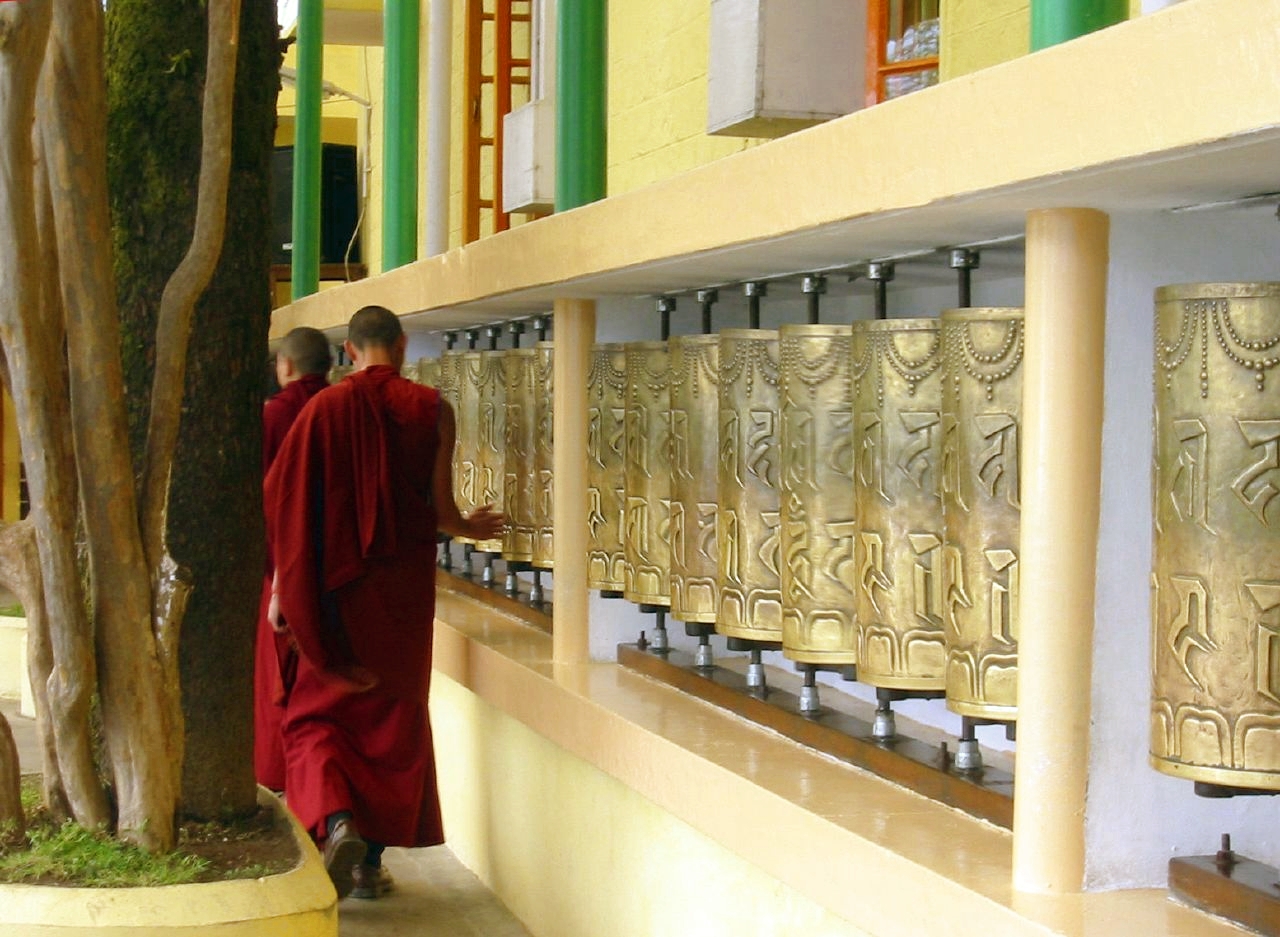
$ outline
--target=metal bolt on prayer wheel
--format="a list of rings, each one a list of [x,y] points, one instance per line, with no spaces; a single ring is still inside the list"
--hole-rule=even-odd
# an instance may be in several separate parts
[[[624,597],[633,602],[656,606],[670,606],[670,504],[671,488],[670,465],[670,355],[668,341],[626,343],[625,461],[626,471],[624,538]]]
[[[941,323],[943,364],[941,482],[946,534],[943,558],[943,619],[947,653],[945,690],[948,708],[963,716],[1001,721],[1016,720],[1017,642],[1018,635],[1020,494],[1019,442],[1021,422],[1023,335],[1023,313],[1020,308],[945,309]]]
[[[671,566],[671,616],[678,620],[697,623],[715,623],[718,605],[718,552],[716,539],[718,432],[719,337],[714,335],[686,335],[671,340],[671,525],[670,532]]]
[[[782,638],[783,653],[788,659],[811,664],[852,664],[857,662],[857,630],[854,612],[853,565],[855,503],[852,478],[853,448],[850,366],[851,326],[831,324],[787,324],[779,329],[780,379],[780,566]]]
[[[503,505],[507,520],[502,551],[504,559],[516,563],[528,563],[532,560],[535,531],[535,490],[534,455],[536,424],[536,351],[531,348],[515,348],[504,352],[505,394],[503,473]]]
[[[1151,764],[1161,772],[1212,785],[1254,789],[1280,789],[1280,499],[1280,459],[1280,283],[1203,283],[1160,287],[1155,293],[1153,514]]]
[[[939,480],[942,445],[941,378],[942,357],[938,318],[903,318],[855,322],[852,341],[855,460],[854,482],[859,526],[855,556],[859,640],[858,679],[876,687],[909,690],[942,690],[945,684],[946,654],[943,629],[945,529]]]
[[[726,636],[777,643],[782,640],[780,558],[779,435],[778,431],[779,395],[778,332],[769,330],[733,329],[720,332],[719,443],[717,534],[719,545],[720,610],[716,630]]]
[[[588,425],[587,438],[588,526],[587,588],[619,593],[624,587],[625,555],[623,545],[623,521],[625,510],[626,469],[624,455],[625,449],[626,351],[623,343],[594,344],[588,378]]]
[[[550,570],[554,568],[553,551],[554,476],[553,471],[554,452],[553,415],[554,387],[553,381],[554,359],[554,342],[541,340],[535,345],[536,355],[534,383],[535,391],[534,411],[536,428],[534,443],[534,519],[533,564],[538,569]]]

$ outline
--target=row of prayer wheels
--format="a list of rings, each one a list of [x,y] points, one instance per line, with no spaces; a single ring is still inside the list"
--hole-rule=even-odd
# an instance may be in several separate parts
[[[846,325],[784,325],[778,330],[734,329],[661,341],[597,345],[588,381],[589,545],[587,584],[744,642],[777,647],[792,661],[830,669],[856,665],[858,679],[878,688],[946,695],[950,709],[973,719],[1010,722],[1016,719],[1018,548],[1018,432],[1021,394],[1022,318],[1020,309],[949,309],[939,318],[869,320]]]
[[[948,708],[972,720],[1016,720],[1022,314],[1018,309],[949,309],[937,318],[866,320],[847,325],[796,324],[595,347],[588,382],[589,586],[759,647],[780,647],[787,659],[819,668],[856,668],[858,680],[878,688],[946,697]],[[1159,289],[1156,295],[1153,509],[1151,763],[1160,771],[1221,789],[1280,789],[1280,380],[1280,284],[1193,284]],[[464,511],[494,501],[512,518],[505,541],[475,545],[536,569],[551,569],[551,343],[528,349],[453,351],[419,362],[417,380],[439,386],[458,414],[455,490]]]
[[[515,568],[553,569],[552,400],[553,342],[540,340],[533,348],[448,350],[438,359],[421,358],[414,376],[421,383],[437,386],[455,412],[457,442],[454,463],[453,489],[460,509],[465,513],[485,504],[493,504],[505,512],[509,521],[502,540],[480,541],[461,540],[482,553],[499,554]]]

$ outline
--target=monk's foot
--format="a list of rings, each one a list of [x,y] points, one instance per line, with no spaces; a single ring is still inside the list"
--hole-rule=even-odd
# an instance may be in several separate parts
[[[354,886],[350,893],[350,897],[357,899],[372,900],[383,896],[391,892],[394,886],[393,880],[389,872],[382,866],[374,866],[362,861],[353,868],[352,874]]]
[[[323,857],[326,870],[340,900],[350,894],[354,886],[353,868],[364,863],[367,853],[367,846],[350,820],[341,818],[334,826],[332,831],[326,839],[323,848]]]

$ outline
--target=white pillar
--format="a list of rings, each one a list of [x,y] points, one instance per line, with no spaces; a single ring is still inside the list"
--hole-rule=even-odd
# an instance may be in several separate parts
[[[556,664],[580,664],[589,661],[589,624],[586,564],[588,533],[587,425],[588,415],[587,379],[596,329],[596,304],[589,300],[556,300],[554,306],[553,426],[554,442],[553,468],[555,492],[553,512],[554,562],[553,626],[553,659]]]
[[[1108,263],[1109,218],[1091,209],[1049,209],[1027,214],[1025,344],[1021,469],[1022,492],[1018,666],[1018,745],[1015,774],[1013,885],[1018,891],[1067,894],[1082,889],[1084,872],[1084,817],[1088,762],[1097,541],[1101,477],[1101,435],[1103,404],[1103,349]]]

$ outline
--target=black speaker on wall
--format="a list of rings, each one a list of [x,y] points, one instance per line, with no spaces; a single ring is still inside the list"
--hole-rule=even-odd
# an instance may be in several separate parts
[[[320,264],[357,263],[361,262],[360,242],[357,236],[348,256],[347,250],[359,217],[357,151],[355,146],[324,143],[322,147],[321,173]],[[292,220],[293,146],[275,148],[272,165],[273,203],[272,208],[274,238],[273,263],[290,264],[292,257]]]

